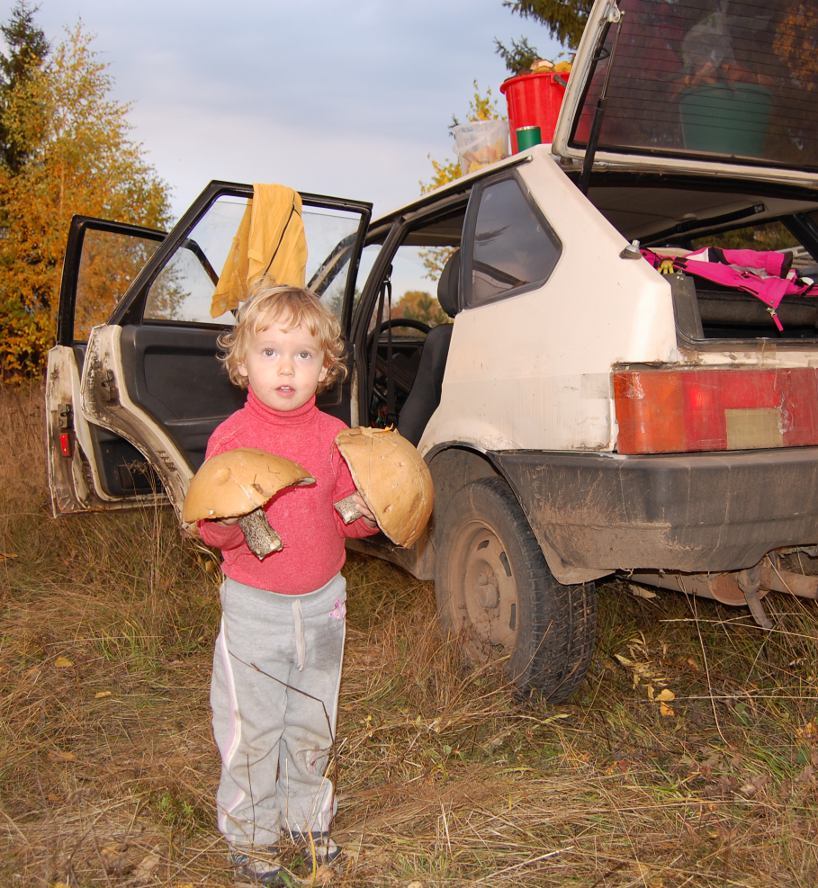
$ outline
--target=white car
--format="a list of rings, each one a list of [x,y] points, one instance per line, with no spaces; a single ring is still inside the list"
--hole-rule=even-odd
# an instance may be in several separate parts
[[[818,70],[805,50],[813,41],[783,2],[635,0],[596,2],[575,60],[553,141],[489,165],[370,223],[369,204],[303,194],[309,282],[341,319],[352,371],[346,384],[323,394],[318,405],[354,426],[393,423],[418,446],[434,477],[437,504],[429,531],[413,548],[401,551],[381,536],[354,544],[435,583],[442,622],[458,632],[471,659],[499,656],[518,689],[562,701],[578,686],[593,654],[597,579],[622,572],[644,582],[745,606],[766,626],[762,598],[771,587],[816,597],[817,582],[789,568],[788,552],[815,554],[818,543],[818,303],[804,277],[818,262]],[[253,187],[213,181],[169,234],[87,218],[73,219],[66,256],[57,339],[48,366],[49,467],[55,514],[125,506],[167,497],[177,510],[213,427],[243,402],[216,360],[216,339],[234,316],[209,317],[210,298]],[[794,252],[804,294],[786,296],[774,310],[746,289],[709,283],[672,263],[702,246]],[[404,295],[432,290],[421,314]],[[647,247],[664,262],[664,275],[642,257]]]

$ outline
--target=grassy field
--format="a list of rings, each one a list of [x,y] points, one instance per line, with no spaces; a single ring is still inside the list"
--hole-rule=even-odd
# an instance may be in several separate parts
[[[433,588],[379,562],[355,555],[348,561],[349,629],[338,734],[339,812],[336,837],[346,850],[340,869],[298,874],[293,883],[347,886],[814,886],[818,880],[818,654],[817,605],[782,596],[767,599],[775,630],[761,632],[745,612],[668,593],[644,599],[622,581],[600,585],[600,645],[587,679],[571,705],[520,707],[492,674],[463,671],[455,646],[435,629]],[[219,763],[210,735],[207,697],[211,649],[218,623],[218,570],[213,556],[182,539],[167,509],[51,519],[42,450],[41,392],[0,389],[0,572],[2,611],[0,637],[0,886],[221,886],[231,884],[223,848],[214,827],[213,798]]]

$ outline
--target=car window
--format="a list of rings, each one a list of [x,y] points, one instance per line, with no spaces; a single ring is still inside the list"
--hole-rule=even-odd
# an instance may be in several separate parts
[[[423,323],[431,327],[450,321],[437,299],[437,279],[440,274],[435,258],[439,248],[402,243],[392,257],[390,277],[392,288],[391,306],[388,314],[384,306],[382,321],[391,316],[392,320],[406,319]],[[412,327],[401,328],[401,335],[423,336],[419,333],[412,334]],[[370,329],[374,328],[377,318],[376,312],[370,319]]]
[[[222,268],[247,205],[245,197],[222,196],[213,203],[199,220],[180,249],[176,250],[150,287],[145,304],[144,319],[195,323],[234,324],[233,313],[227,312],[216,318],[210,316],[210,303]]]
[[[480,190],[474,224],[470,255],[467,264],[464,286],[464,303],[466,307],[475,307],[533,285],[540,285],[551,275],[560,253],[560,244],[554,233],[528,200],[516,179],[510,178],[489,184]]]
[[[594,135],[598,150],[719,159],[815,170],[818,162],[814,148],[818,131],[814,103],[818,82],[818,67],[815,63],[815,19],[803,17],[815,5],[751,0],[716,3],[711,0],[618,0],[622,16],[619,26],[607,29],[604,46],[596,53],[591,77],[575,119],[571,145],[587,148],[602,94],[605,105]]]
[[[233,195],[222,195],[214,201],[194,226],[185,242],[175,251],[156,278],[148,291],[143,317],[150,321],[170,321],[200,324],[231,325],[235,323],[234,315],[228,311],[215,318],[210,315],[212,296],[247,205],[247,198]],[[304,205],[302,213],[307,248],[306,280],[315,287],[322,300],[333,313],[340,318],[349,267],[349,258],[360,222],[360,213],[351,211]]]
[[[161,241],[161,237],[156,238],[142,237],[132,234],[121,234],[105,230],[89,229],[84,235],[80,265],[77,277],[74,317],[74,340],[87,341],[92,327],[106,322],[117,303],[141,268],[153,254]]]

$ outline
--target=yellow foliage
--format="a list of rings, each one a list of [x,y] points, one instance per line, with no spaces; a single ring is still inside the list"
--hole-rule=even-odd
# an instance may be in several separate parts
[[[70,220],[75,213],[161,227],[168,219],[168,188],[141,157],[142,147],[129,139],[128,106],[113,102],[108,96],[112,83],[105,66],[97,61],[89,38],[78,25],[55,50],[51,59],[8,93],[3,121],[13,143],[25,149],[27,160],[16,174],[0,167],[0,267],[0,379],[14,381],[41,371],[47,349],[53,344],[63,253]],[[107,314],[107,310],[94,320],[99,323]]]
[[[818,55],[815,50],[814,34],[818,23],[818,12],[813,4],[801,2],[793,5],[777,26],[773,47],[774,53],[789,69],[793,77],[809,92],[814,88],[815,76],[818,71]]]
[[[490,87],[482,93],[476,80],[473,83],[473,93],[469,101],[468,121],[476,121],[501,119],[503,115],[498,112],[495,98]],[[437,160],[429,156],[432,167],[432,177],[426,182],[420,181],[421,193],[427,193],[458,178],[463,174],[458,157]],[[426,276],[433,281],[439,277],[451,252],[450,249],[430,248],[422,252],[421,259],[426,270]],[[452,127],[458,124],[457,118],[453,116]]]
[[[470,99],[467,120],[472,121],[477,121],[501,119],[502,115],[498,111],[495,98],[490,87],[485,92],[481,92],[478,83],[473,81],[473,93]],[[427,182],[420,181],[421,193],[426,193],[461,176],[462,172],[457,157],[440,161],[430,158],[433,170],[432,178]],[[454,116],[452,126],[457,125],[459,121]]]
[[[424,291],[407,291],[393,309],[392,316],[417,320],[432,326],[448,323],[449,319],[436,300],[428,293]]]

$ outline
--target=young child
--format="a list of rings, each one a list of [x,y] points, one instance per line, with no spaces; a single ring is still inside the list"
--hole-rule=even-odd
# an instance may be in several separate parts
[[[221,628],[216,643],[211,692],[214,733],[223,767],[217,797],[218,823],[239,876],[264,885],[281,884],[282,867],[275,857],[280,839],[299,841],[320,862],[331,862],[341,852],[328,835],[336,807],[333,785],[325,773],[333,743],[345,631],[345,581],[340,572],[345,560],[344,537],[361,537],[376,532],[374,519],[359,494],[333,439],[345,424],[316,409],[315,394],[345,375],[339,325],[310,290],[270,286],[257,290],[240,311],[237,326],[220,340],[230,381],[248,390],[246,405],[217,426],[208,443],[207,457],[240,447],[259,448],[295,461],[307,470],[316,484],[285,489],[264,508],[269,520],[282,539],[285,548],[260,560],[250,552],[235,520],[200,522],[202,540],[222,550]],[[354,494],[362,517],[344,526],[333,504]]]

